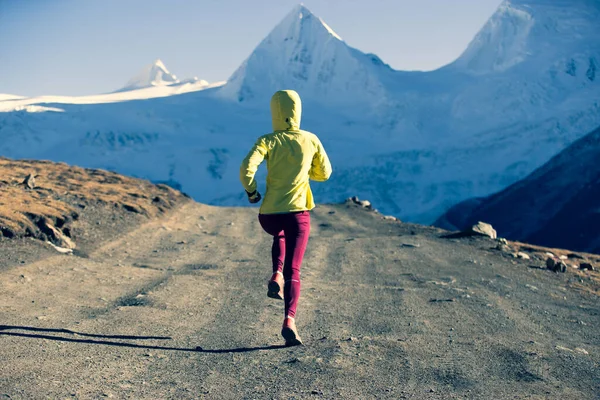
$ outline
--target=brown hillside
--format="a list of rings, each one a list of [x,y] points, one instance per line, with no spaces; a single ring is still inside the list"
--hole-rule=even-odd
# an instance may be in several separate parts
[[[123,212],[137,214],[142,217],[151,218],[164,213],[186,199],[185,195],[164,185],[155,185],[148,181],[127,177],[103,170],[82,168],[48,161],[13,160],[0,157],[0,238],[33,237],[65,247],[76,247],[72,240],[77,240],[72,229],[73,222],[78,220],[86,208],[102,206],[114,212]],[[33,181],[27,178],[33,176]]]

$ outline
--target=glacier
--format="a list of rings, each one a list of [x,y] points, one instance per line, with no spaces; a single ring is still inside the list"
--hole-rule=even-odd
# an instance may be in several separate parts
[[[486,196],[520,180],[581,136],[600,125],[600,23],[600,3],[594,0],[505,0],[458,59],[436,71],[396,71],[378,57],[350,47],[333,29],[303,6],[297,6],[270,32],[227,81],[211,84],[184,82],[152,86],[152,72],[137,80],[143,86],[108,94],[78,98],[47,96],[38,98],[0,97],[0,154],[8,157],[46,159],[111,170],[177,186],[199,201],[216,205],[242,205],[247,203],[238,179],[240,162],[258,136],[270,131],[269,98],[278,89],[295,89],[303,99],[303,128],[319,135],[332,160],[334,171],[330,182],[312,185],[318,202],[337,202],[353,195],[370,199],[379,210],[407,221],[430,223],[456,203],[469,198]],[[41,107],[40,112],[30,112],[32,106]]]

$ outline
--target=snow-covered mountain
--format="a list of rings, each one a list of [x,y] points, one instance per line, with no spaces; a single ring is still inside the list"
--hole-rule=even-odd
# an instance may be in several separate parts
[[[469,198],[490,195],[526,176],[583,134],[600,125],[600,80],[597,76],[600,54],[600,7],[597,0],[506,0],[461,56],[448,66],[432,72],[395,71],[374,55],[365,54],[347,45],[332,29],[303,6],[295,7],[246,59],[225,85],[173,96],[146,100],[84,105],[67,99],[0,100],[0,123],[0,154],[11,157],[46,158],[93,167],[100,167],[177,185],[200,201],[223,205],[246,204],[238,180],[239,163],[256,138],[270,130],[269,99],[274,90],[293,88],[300,92],[304,105],[302,128],[318,133],[332,159],[334,170],[331,181],[314,187],[318,201],[337,201],[354,194],[371,200],[380,210],[410,221],[431,222],[456,203]],[[139,90],[171,89],[178,84]]]
[[[179,83],[180,82],[174,74],[170,73],[164,64],[159,58],[152,63],[146,66],[136,75],[131,79],[130,79],[122,90],[128,90],[144,88],[155,86],[165,86]]]
[[[269,97],[277,87],[289,87],[301,92],[304,97],[308,97],[332,104],[365,104],[374,105],[386,102],[386,91],[385,78],[394,74],[393,70],[376,56],[365,54],[348,46],[324,21],[313,14],[304,6],[298,5],[271,32],[233,74],[226,84],[218,93],[223,96],[241,102],[245,102]]]
[[[196,77],[189,78],[181,80],[177,78],[177,76],[171,73],[160,59],[156,59],[153,63],[146,66],[137,74],[127,82],[127,84],[118,91],[128,91],[154,87],[193,84],[199,86],[208,86],[209,84],[206,80],[201,80]]]
[[[572,144],[524,179],[495,194],[485,198],[467,200],[453,207],[434,224],[443,228],[454,230],[462,230],[479,221],[490,222],[502,237],[552,247],[559,247],[588,252],[600,253],[600,162],[600,127],[594,131]]]
[[[31,112],[45,112],[49,111],[60,112],[65,111],[60,107],[51,107],[44,105],[49,103],[62,104],[98,104],[120,102],[135,100],[143,100],[182,94],[222,86],[226,82],[209,83],[196,77],[182,80],[178,80],[175,75],[171,74],[159,58],[154,63],[144,67],[142,71],[129,81],[126,86],[114,92],[105,94],[81,96],[51,96],[27,97],[4,94],[0,94],[0,112],[22,111]]]

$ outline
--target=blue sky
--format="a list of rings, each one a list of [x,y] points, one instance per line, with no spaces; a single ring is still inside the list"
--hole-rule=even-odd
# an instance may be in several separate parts
[[[211,82],[227,79],[259,43],[300,1],[291,0],[0,0],[0,92],[30,96],[46,94],[79,95],[109,92],[122,86],[145,65],[159,58],[180,78],[196,76]],[[433,70],[456,59],[477,32],[500,4],[500,0],[306,0],[302,3],[335,30],[348,44],[365,52],[375,53],[395,69],[410,70]]]

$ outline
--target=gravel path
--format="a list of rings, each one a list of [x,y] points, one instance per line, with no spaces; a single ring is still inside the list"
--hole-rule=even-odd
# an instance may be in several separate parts
[[[257,221],[255,208],[218,208],[190,202],[168,216],[146,224],[82,256],[57,255],[0,268],[0,398],[21,399],[64,398],[205,399],[373,399],[600,399],[600,303],[596,296],[568,285],[573,276],[532,268],[523,260],[510,259],[493,250],[494,241],[481,239],[442,239],[439,230],[384,220],[377,214],[348,205],[320,206],[312,213],[312,233],[303,268],[302,296],[297,323],[306,346],[286,349],[279,334],[284,303],[266,297],[266,281],[270,275],[270,237],[263,233]]]

